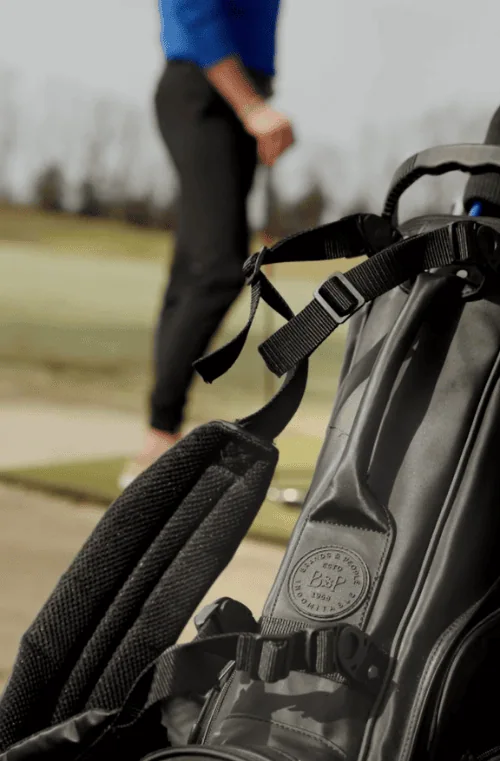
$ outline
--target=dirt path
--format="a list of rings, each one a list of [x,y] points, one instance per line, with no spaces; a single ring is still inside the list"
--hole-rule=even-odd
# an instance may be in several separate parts
[[[0,484],[0,688],[7,678],[17,651],[19,639],[51,592],[60,575],[66,568],[102,515],[102,511],[90,505],[81,505]],[[282,549],[248,540],[243,543],[233,561],[206,596],[207,602],[226,595],[243,600],[257,615],[261,609],[282,556]],[[184,632],[183,639],[193,637],[193,627],[190,623]]]

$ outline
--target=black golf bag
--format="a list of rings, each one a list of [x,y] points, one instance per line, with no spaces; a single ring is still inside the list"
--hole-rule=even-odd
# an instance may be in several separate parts
[[[411,158],[396,174],[382,215],[355,215],[290,238],[250,258],[244,269],[252,294],[250,322],[231,343],[200,361],[197,369],[210,382],[237,360],[261,298],[283,315],[287,322],[259,348],[267,366],[286,381],[268,405],[242,422],[202,425],[142,476],[111,508],[25,637],[10,681],[0,705],[0,761],[46,758],[68,761],[200,759],[222,761],[468,761],[500,758],[500,727],[496,697],[500,670],[500,221],[494,218],[435,215],[397,224],[399,196],[419,177],[457,169],[471,173],[500,172],[500,147],[463,145],[430,149]],[[180,630],[217,574],[229,560],[263,500],[277,460],[272,441],[296,411],[306,384],[308,356],[342,323],[352,317],[336,401],[309,493],[259,621],[239,602],[221,599],[197,615],[197,639],[185,645],[174,644]],[[364,256],[364,262],[320,284],[311,302],[295,317],[261,271],[265,263]],[[89,577],[101,584],[93,598]],[[60,630],[56,661],[50,652]]]

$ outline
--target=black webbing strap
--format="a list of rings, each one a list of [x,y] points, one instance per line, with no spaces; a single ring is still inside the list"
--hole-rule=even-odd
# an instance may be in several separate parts
[[[380,688],[389,664],[389,657],[375,645],[368,635],[357,627],[340,623],[327,628],[307,629],[284,636],[278,636],[243,634],[239,636],[235,658],[235,669],[249,674],[252,679],[270,683],[279,681],[287,677],[291,671],[303,671],[307,673],[319,675],[338,675],[347,681],[351,686],[374,692]]]
[[[203,699],[214,687],[222,685],[233,670],[244,672],[257,681],[275,682],[287,677],[292,670],[326,676],[334,676],[351,686],[373,694],[378,692],[391,664],[391,658],[379,648],[368,635],[357,627],[339,623],[328,628],[312,630],[304,630],[281,636],[272,636],[250,633],[232,632],[203,638],[169,648],[138,679],[119,713],[98,739],[104,746],[115,737],[124,738],[135,734],[155,706],[161,706],[165,700],[182,697]]]
[[[147,701],[146,708],[165,698],[192,694],[197,695],[204,695],[218,683],[219,675],[229,662],[234,660],[240,633],[229,633],[205,638],[182,645],[177,645],[164,652],[157,661]]]
[[[265,247],[257,254],[252,255],[245,263],[244,270],[247,285],[251,286],[251,301],[249,319],[239,334],[225,345],[195,362],[194,366],[205,382],[210,383],[230,369],[241,353],[254,320],[261,297],[274,311],[287,320],[291,320],[294,314],[286,302],[262,272],[261,267],[266,264],[332,260],[343,258],[354,258],[373,255],[390,245],[398,235],[387,220],[372,214],[357,214],[286,238],[270,248]]]
[[[289,369],[281,386],[271,399],[260,409],[242,419],[236,421],[238,425],[254,435],[259,436],[268,441],[274,441],[287,426],[295,414],[300,405],[307,385],[308,371],[308,360],[306,358]],[[245,329],[219,351],[203,359],[214,363],[217,377],[231,367],[238,357],[242,349],[253,321],[261,294],[269,304],[286,319],[292,319],[294,314],[288,305],[267,279],[263,275],[252,289],[252,304],[250,318]]]
[[[399,234],[384,217],[373,214],[353,214],[339,220],[289,236],[279,241],[270,249],[265,263],[270,264],[276,263],[330,260],[342,258],[353,258],[363,256],[370,256],[391,244]],[[248,259],[246,265],[250,265],[255,256]]]
[[[126,743],[128,738],[137,740],[137,734],[144,730],[143,724],[154,707],[171,698],[196,696],[203,699],[219,682],[221,671],[234,659],[239,633],[230,633],[193,641],[182,645],[175,645],[169,648],[155,661],[145,669],[135,683],[123,705],[113,720],[98,737],[95,743],[82,756],[82,761],[97,758],[111,758],[117,741]],[[103,755],[103,749],[110,751]],[[95,753],[98,746],[100,753]]]
[[[169,648],[144,672],[127,699],[115,726],[128,724],[158,702],[170,698],[189,695],[205,695],[218,683],[221,673],[229,663],[234,662],[234,669],[248,674],[252,679],[269,683],[280,681],[288,676],[292,670],[321,675],[338,675],[352,686],[371,692],[378,691],[391,660],[371,639],[368,635],[357,627],[346,624],[338,624],[324,629],[308,629],[281,636],[260,635],[255,633],[230,633],[213,636]]]
[[[479,224],[466,221],[453,223],[440,229],[398,242],[343,274],[337,273],[328,278],[316,291],[314,299],[299,313],[259,346],[259,351],[271,371],[279,377],[296,364],[313,353],[317,347],[362,306],[427,270],[473,259],[477,251],[476,241]]]
[[[222,684],[232,670],[227,667],[233,664],[234,670],[244,672],[257,681],[275,682],[287,677],[291,671],[303,671],[307,673],[342,678],[349,686],[377,694],[391,664],[390,658],[367,635],[355,626],[337,623],[329,628],[301,631],[280,637],[236,632],[214,636],[171,647],[144,671],[134,686],[121,709],[96,728],[97,736],[89,739],[89,744],[77,758],[84,760],[112,758],[118,742],[125,747],[129,741],[134,748],[141,731],[148,732],[148,717],[155,706],[160,707],[164,700],[179,697],[204,697],[215,687]]]

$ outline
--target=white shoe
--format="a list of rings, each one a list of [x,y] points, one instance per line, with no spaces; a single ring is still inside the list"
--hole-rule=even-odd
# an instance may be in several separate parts
[[[118,485],[121,490],[125,490],[137,477],[149,467],[152,462],[146,465],[142,465],[134,461],[129,461],[124,467],[118,478]]]
[[[180,435],[173,436],[162,434],[158,431],[151,429],[148,434],[148,436],[144,450],[137,459],[131,460],[126,464],[118,478],[118,485],[121,490],[125,489],[140,475],[146,470],[160,457],[180,440]]]

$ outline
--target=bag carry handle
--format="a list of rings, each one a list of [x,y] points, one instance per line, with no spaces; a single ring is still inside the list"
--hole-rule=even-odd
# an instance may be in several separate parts
[[[445,174],[452,171],[461,171],[475,175],[492,172],[500,175],[500,147],[494,145],[472,144],[454,144],[434,147],[414,154],[401,165],[394,175],[386,199],[382,216],[389,219],[395,227],[398,223],[398,203],[403,193],[420,178],[427,175],[436,176]]]

